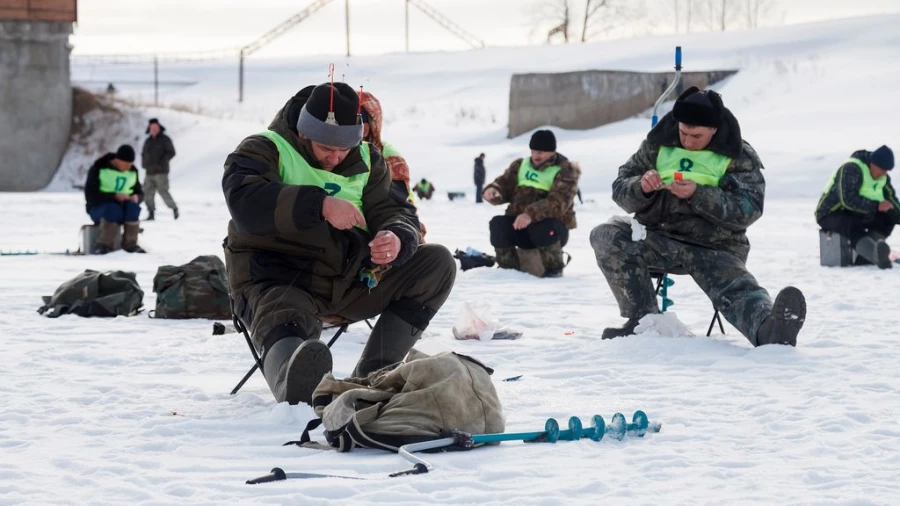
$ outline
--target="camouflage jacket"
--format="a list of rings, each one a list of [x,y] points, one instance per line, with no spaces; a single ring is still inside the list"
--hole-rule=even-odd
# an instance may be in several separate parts
[[[698,186],[692,198],[683,201],[664,189],[645,196],[641,187],[641,178],[645,172],[656,168],[657,157],[661,146],[681,147],[677,123],[670,112],[652,129],[637,151],[619,170],[618,176],[612,186],[614,201],[627,212],[634,213],[636,219],[648,229],[682,242],[729,251],[746,260],[750,247],[745,230],[763,215],[765,183],[762,173],[763,165],[754,149],[742,138],[738,122],[729,110],[725,109],[725,120],[706,149],[732,159],[717,186]]]
[[[518,187],[518,172],[524,158],[517,159],[498,177],[485,188],[496,188],[500,194],[500,199],[490,203],[495,204],[510,203],[506,210],[506,215],[517,215],[525,212],[535,221],[553,218],[561,221],[570,229],[576,228],[577,224],[574,209],[574,200],[578,191],[578,184],[581,172],[577,162],[571,162],[561,154],[557,153],[555,157],[550,159],[540,167],[535,167],[536,170],[543,170],[550,166],[558,164],[561,168],[554,180],[549,192],[530,187]]]
[[[244,289],[247,284],[294,285],[332,300],[338,299],[355,281],[360,268],[370,265],[368,243],[378,231],[387,230],[394,232],[401,241],[401,250],[393,265],[401,265],[415,254],[420,240],[418,219],[402,188],[391,184],[390,174],[378,150],[370,145],[371,170],[367,169],[358,147],[351,150],[343,162],[334,169],[334,173],[350,176],[369,170],[369,176],[362,195],[363,212],[368,230],[338,230],[324,220],[321,209],[326,193],[317,186],[288,185],[282,182],[279,167],[279,153],[274,143],[261,135],[246,137],[226,159],[222,184],[226,202],[231,215],[225,252],[229,283],[232,293]],[[270,124],[269,129],[279,134],[313,166],[317,166],[308,140],[299,138],[295,127],[300,111],[313,87],[308,87],[291,98]]]
[[[864,198],[859,193],[864,179],[860,167],[851,161],[846,161],[833,176],[834,183],[829,190],[823,194],[818,203],[815,215],[818,222],[833,212],[838,211],[848,211],[859,215],[862,222],[869,222],[875,219],[879,204],[876,201]],[[894,208],[888,211],[888,215],[894,223],[900,224],[900,203],[893,187],[889,175],[883,192],[885,199],[893,204]],[[871,152],[860,150],[853,153],[851,157],[859,160],[868,165]]]

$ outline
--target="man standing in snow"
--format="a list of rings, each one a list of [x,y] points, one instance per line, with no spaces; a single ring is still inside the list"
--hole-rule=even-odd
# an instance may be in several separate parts
[[[569,230],[576,228],[574,205],[580,174],[579,166],[556,151],[556,139],[551,130],[538,130],[532,136],[529,144],[531,156],[514,160],[504,173],[487,186],[483,193],[483,198],[493,205],[509,203],[504,215],[494,217],[490,223],[490,240],[496,251],[496,260],[500,268],[523,270],[516,247],[526,250],[538,250],[543,267],[545,277],[561,277],[565,266],[562,248],[568,241]]]
[[[92,254],[107,254],[115,249],[115,239],[120,226],[124,226],[122,241],[122,249],[131,253],[145,253],[143,249],[137,245],[139,231],[140,200],[143,195],[137,171],[133,164],[135,157],[134,149],[129,145],[122,145],[113,153],[108,153],[96,160],[89,169],[84,188],[86,203],[86,209],[95,224],[99,226],[99,233]]]
[[[744,266],[751,247],[744,231],[762,215],[765,186],[760,159],[749,143],[743,140],[738,122],[717,93],[690,87],[678,98],[673,109],[649,133],[638,151],[619,170],[619,175],[613,183],[613,200],[646,229],[645,237],[636,239],[631,218],[616,217],[592,230],[590,238],[597,261],[618,303],[622,316],[628,319],[623,327],[604,329],[602,337],[606,339],[631,335],[643,315],[660,312],[650,273],[651,268],[689,273],[720,312],[755,346],[770,344],[788,344],[794,346],[806,315],[805,299],[798,288],[788,287],[780,292],[773,303],[765,289],[761,288]]]
[[[380,151],[364,141],[358,94],[344,82],[305,87],[287,102],[264,132],[248,137],[226,159],[222,186],[232,219],[229,224],[225,254],[234,311],[250,331],[253,343],[262,358],[262,371],[277,401],[310,403],[313,390],[332,367],[330,351],[320,339],[323,322],[354,322],[380,315],[352,375],[359,377],[403,359],[448,297],[456,274],[455,260],[445,247],[433,244],[420,245],[419,221],[404,189],[393,183]]]
[[[481,153],[474,161],[474,183],[476,187],[476,203],[482,203],[483,199],[482,194],[486,176],[486,172],[484,164],[485,154]]]
[[[147,221],[155,220],[155,195],[157,190],[168,208],[173,209],[174,219],[179,219],[179,213],[177,205],[169,192],[169,175],[170,168],[169,163],[176,153],[171,139],[164,133],[165,129],[155,117],[149,120],[146,132],[148,136],[143,144],[142,153],[142,163],[146,173],[144,186],[146,194],[146,202],[148,210]]]
[[[862,150],[856,151],[834,174],[817,206],[815,218],[823,230],[836,232],[850,240],[852,246],[861,257],[882,269],[892,268],[890,247],[885,241],[892,231],[895,225],[900,224],[900,202],[887,174],[894,166],[894,156],[892,150],[885,145],[872,152]]]

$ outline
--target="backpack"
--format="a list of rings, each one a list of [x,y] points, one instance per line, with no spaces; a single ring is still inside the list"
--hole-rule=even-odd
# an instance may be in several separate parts
[[[313,393],[312,404],[318,418],[310,422],[297,446],[320,447],[309,439],[309,431],[324,424],[327,443],[339,451],[345,452],[357,447],[379,449],[395,452],[403,445],[448,437],[456,430],[472,434],[497,433],[504,431],[504,420],[499,399],[490,377],[493,371],[473,358],[450,352],[445,352],[432,356],[412,349],[405,361],[371,373],[365,378],[336,379],[329,373],[321,381]]]
[[[73,314],[84,317],[102,317],[131,316],[138,313],[143,304],[144,293],[137,282],[135,272],[111,271],[103,273],[91,270],[86,270],[81,274],[62,284],[53,295],[42,297],[44,304],[37,312],[53,319],[65,314]]]
[[[168,265],[159,267],[153,281],[153,290],[157,295],[155,310],[148,315],[153,318],[172,319],[182,319],[199,318],[229,320],[232,315],[224,262],[215,255],[198,256],[187,264],[179,266]]]
[[[461,270],[464,271],[478,267],[493,267],[495,264],[495,257],[469,247],[465,251],[455,250],[454,257],[460,261]]]

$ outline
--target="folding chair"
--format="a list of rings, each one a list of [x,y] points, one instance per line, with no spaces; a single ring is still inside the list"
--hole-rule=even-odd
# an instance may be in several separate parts
[[[237,315],[233,314],[232,319],[235,329],[239,332],[243,334],[254,359],[254,364],[229,394],[234,396],[252,376],[258,370],[263,370],[261,358],[253,345],[247,329]],[[337,330],[330,340],[327,345],[329,349],[353,322],[344,322],[346,323],[330,325],[322,329],[325,330],[336,328]],[[371,330],[373,327],[369,320],[364,320]]]
[[[688,275],[689,273],[684,269],[680,268],[668,270],[663,269],[651,268],[650,271],[651,277],[657,279],[655,291],[656,295],[659,295],[664,281],[668,275]],[[710,323],[706,336],[709,337],[717,321],[722,334],[726,334],[724,328],[720,314],[717,308],[714,307],[714,314]]]

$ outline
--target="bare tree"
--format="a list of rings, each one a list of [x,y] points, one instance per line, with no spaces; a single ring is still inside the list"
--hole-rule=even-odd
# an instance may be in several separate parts
[[[582,26],[581,43],[594,39],[598,35],[605,34],[615,29],[637,21],[644,17],[646,13],[641,10],[641,2],[636,2],[632,0],[585,0],[585,11]]]
[[[758,28],[768,18],[773,17],[777,8],[777,0],[743,0],[742,8],[744,16],[744,21],[747,28]]]
[[[569,42],[570,30],[572,26],[571,7],[571,0],[539,0],[528,7],[531,13],[531,34],[540,33],[546,33],[546,42],[550,43],[554,36],[561,35],[565,43]]]
[[[702,5],[702,8],[705,12],[705,22],[709,29],[715,31],[725,31],[728,27],[730,22],[738,18],[739,10],[741,7],[737,0],[705,0]]]

